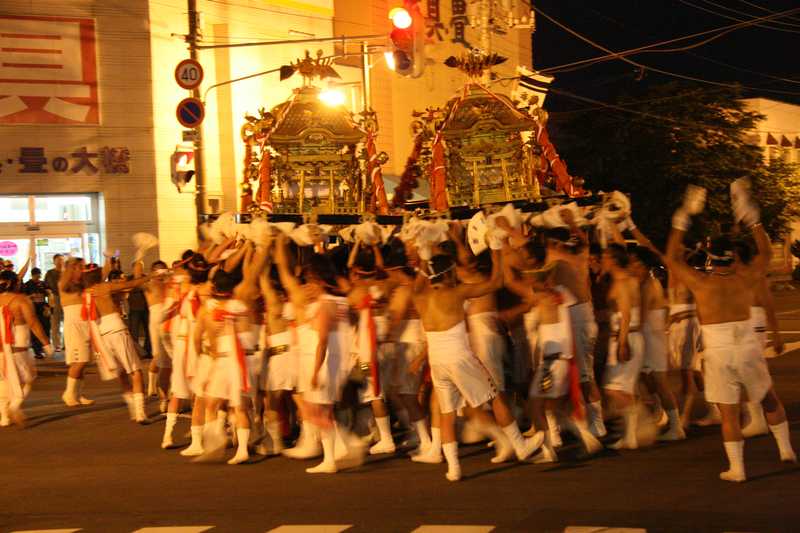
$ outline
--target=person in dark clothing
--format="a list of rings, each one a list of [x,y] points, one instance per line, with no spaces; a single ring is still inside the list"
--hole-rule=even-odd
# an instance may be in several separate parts
[[[47,285],[41,278],[41,270],[34,267],[31,271],[32,278],[23,285],[22,292],[28,296],[34,305],[37,318],[46,332],[50,333],[50,325],[51,307],[49,303],[52,298],[52,293]],[[42,342],[35,336],[31,337],[33,351],[37,359],[44,359],[44,352]]]
[[[152,352],[149,333],[149,309],[145,298],[143,289],[138,288],[131,291],[128,295],[128,322],[130,332],[138,346],[140,335],[144,335],[144,351],[147,357],[151,357]]]

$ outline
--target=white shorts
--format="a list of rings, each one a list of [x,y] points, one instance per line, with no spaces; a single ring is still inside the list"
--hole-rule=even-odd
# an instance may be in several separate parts
[[[409,371],[410,365],[419,357],[423,354],[426,348],[424,342],[398,342],[395,346],[395,354],[394,363],[391,368],[391,374],[388,378],[388,386],[394,393],[405,395],[416,395],[419,391],[421,383],[422,373],[421,365],[417,372],[413,373]]]
[[[538,343],[537,352],[543,354],[537,365],[535,374],[529,390],[529,395],[538,398],[556,399],[566,396],[569,391],[569,367],[573,349],[569,329],[569,324],[565,322],[549,324],[539,324],[537,331],[537,337]]]
[[[177,396],[182,399],[189,399],[194,395],[201,398],[207,396],[206,390],[210,380],[212,371],[214,364],[214,358],[204,353],[197,356],[197,361],[195,375],[189,379],[185,377],[177,379],[181,388],[181,395]],[[172,370],[174,375],[178,367]]]
[[[65,363],[68,365],[82,363],[90,363],[92,356],[91,337],[90,337],[88,321],[83,320],[81,316],[82,304],[74,304],[63,307],[64,317],[63,332],[64,330]]]
[[[285,331],[268,337],[266,383],[266,390],[273,391],[291,391],[295,389],[297,385],[297,367],[298,363],[297,354],[292,345],[291,338],[291,331]]]
[[[761,346],[753,330],[751,320],[709,325],[701,325],[704,345],[703,362],[706,400],[713,403],[730,404],[738,404],[741,400],[741,390],[745,388],[750,402],[760,402],[772,386],[772,382]]]
[[[605,373],[604,389],[619,391],[634,395],[644,359],[644,340],[642,334],[638,332],[629,332],[628,337],[629,355],[630,359],[625,362],[619,362],[616,356],[618,349],[618,337],[613,334],[609,340],[609,355]]]
[[[594,346],[597,336],[598,330],[593,311],[592,305],[588,302],[569,306],[570,319],[573,329],[573,335],[575,347],[575,357],[580,377],[580,382],[585,383],[595,381],[594,370]]]
[[[496,312],[487,312],[468,315],[467,319],[469,327],[469,339],[472,350],[489,372],[499,392],[505,390],[504,363],[504,357],[506,350],[505,338],[499,333],[498,317]]]
[[[108,355],[112,357],[116,365],[118,371],[123,371],[127,374],[131,374],[136,371],[141,370],[142,366],[139,358],[137,346],[130,333],[126,325],[118,313],[114,313],[105,315],[100,318],[99,328],[101,339]]]
[[[163,303],[158,303],[149,306],[149,323],[148,323],[152,357],[155,363],[159,368],[171,368],[171,361],[165,345],[162,324]]]
[[[448,330],[434,332],[426,331],[432,380],[436,391],[442,413],[454,412],[464,406],[465,402],[472,407],[478,407],[493,399],[498,392],[489,372],[472,352],[469,343],[465,323],[461,322]]]
[[[336,338],[338,334],[333,332],[329,333],[327,353],[317,376],[317,388],[312,387],[312,379],[314,371],[318,336],[317,332],[306,323],[296,328],[299,341],[298,392],[302,392],[304,401],[322,405],[331,405],[339,400],[343,374],[342,367],[342,343]]]
[[[670,324],[669,329],[669,345],[672,365],[677,368],[684,370],[689,370],[695,368],[695,362],[700,349],[700,326],[695,313],[693,310],[688,310],[677,313],[671,310]]]
[[[237,385],[236,381],[240,376],[237,363],[233,357],[225,356],[221,357],[212,358],[212,363],[209,369],[209,373],[208,380],[205,387],[205,397],[224,400],[228,401],[230,406],[235,407],[241,405],[241,388]]]
[[[648,318],[642,327],[645,348],[642,372],[648,373],[653,372],[667,372],[668,368],[668,356],[667,337],[664,318],[666,310],[653,310],[648,313]]]
[[[376,387],[373,378],[370,364],[363,365],[364,375],[364,385],[358,390],[359,402],[363,404],[367,403],[380,399],[382,400],[386,398],[386,390],[394,370],[396,351],[396,344],[392,342],[382,342],[377,345],[378,377],[380,381],[380,390],[376,392]],[[351,366],[361,364],[357,353],[352,358]]]
[[[763,350],[765,350],[768,342],[767,329],[767,319],[765,309],[759,306],[754,306],[750,308],[750,320],[757,338]]]
[[[5,368],[5,379],[0,375],[0,383],[5,384],[5,391],[8,400],[14,403],[21,403],[25,396],[23,387],[27,384],[33,383],[37,376],[37,371],[35,361],[30,350],[11,351],[7,352],[3,349],[0,353],[0,364]]]

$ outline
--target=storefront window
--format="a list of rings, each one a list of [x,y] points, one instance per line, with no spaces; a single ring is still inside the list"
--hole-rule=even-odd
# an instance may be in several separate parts
[[[46,197],[35,197],[35,222],[85,221],[92,220],[91,204],[91,198],[87,196],[50,196]]]
[[[26,223],[30,221],[29,200],[29,196],[4,196],[0,198],[0,222],[24,222]]]

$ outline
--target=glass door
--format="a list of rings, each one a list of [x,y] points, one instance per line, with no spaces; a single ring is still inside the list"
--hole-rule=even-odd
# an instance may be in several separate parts
[[[56,254],[67,255],[78,257],[86,257],[82,236],[80,235],[62,236],[55,237],[41,236],[37,236],[31,239],[34,243],[35,247],[36,265],[44,272],[54,267],[53,258]]]
[[[31,239],[27,237],[22,238],[0,238],[0,261],[6,263],[10,261],[13,265],[13,271],[18,272],[30,257],[30,253]],[[27,268],[29,272],[31,267]]]

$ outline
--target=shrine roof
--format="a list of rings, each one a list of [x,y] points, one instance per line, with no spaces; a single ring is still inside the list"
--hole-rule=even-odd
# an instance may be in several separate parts
[[[342,106],[332,107],[326,105],[319,100],[319,88],[311,86],[306,86],[294,90],[293,97],[272,109],[272,114],[276,117],[277,123],[270,135],[269,141],[271,145],[281,145],[302,143],[310,134],[321,134],[328,138],[331,142],[339,144],[354,144],[362,141],[366,133],[358,127],[353,120],[350,113]]]
[[[449,111],[450,118],[444,125],[441,130],[446,137],[452,137],[466,135],[477,130],[493,129],[506,132],[535,130],[537,125],[534,119],[517,109],[509,98],[505,95],[493,93],[481,86],[473,83],[466,86],[463,92],[448,101],[446,107]]]

